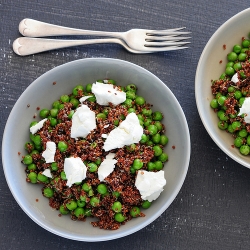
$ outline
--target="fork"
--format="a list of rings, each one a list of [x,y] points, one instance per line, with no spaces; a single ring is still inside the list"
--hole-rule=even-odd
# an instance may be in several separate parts
[[[189,34],[191,32],[187,32],[179,31],[185,28],[170,29],[166,30],[156,30],[134,29],[124,32],[108,32],[100,31],[84,30],[65,27],[42,22],[36,20],[30,19],[23,19],[19,25],[19,31],[23,36],[34,37],[57,36],[61,36],[86,35],[107,36],[116,38],[121,39],[133,50],[144,52],[154,52],[171,50],[183,48],[187,48],[180,46],[190,43],[182,40],[188,39],[191,37],[182,37],[181,35]],[[111,41],[113,42],[117,42],[122,45],[124,45],[116,40]]]

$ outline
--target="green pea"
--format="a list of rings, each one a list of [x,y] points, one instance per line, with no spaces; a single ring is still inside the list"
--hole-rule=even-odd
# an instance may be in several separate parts
[[[231,86],[228,87],[228,92],[231,93],[235,92],[235,87]]]
[[[86,202],[81,200],[77,200],[77,206],[80,207],[84,207],[86,204]]]
[[[30,128],[31,127],[35,125],[39,122],[36,121],[32,121],[30,124]]]
[[[168,137],[165,135],[161,135],[160,140],[160,142],[159,143],[164,146],[168,143]]]
[[[221,114],[219,118],[221,121],[227,121],[229,119],[228,114],[227,116],[225,112]]]
[[[88,168],[89,171],[92,172],[96,172],[98,168],[97,164],[93,163],[95,162],[91,162],[87,164]]]
[[[36,170],[37,168],[37,167],[33,162],[31,165],[30,163],[27,167],[28,170]]]
[[[241,98],[242,96],[242,94],[240,90],[236,90],[234,94],[234,96],[237,100]]]
[[[166,162],[168,159],[168,155],[167,154],[163,152],[159,157],[158,155],[158,160],[162,162]]]
[[[86,217],[90,217],[92,214],[91,209],[86,209],[85,211],[85,215]]]
[[[132,166],[130,168],[130,172],[131,174],[135,174],[136,173],[136,169]]]
[[[60,98],[60,100],[63,102],[61,103],[65,103],[69,102],[70,99],[68,95],[62,95]]]
[[[74,110],[71,110],[68,114],[68,118],[71,119],[72,119],[72,118],[74,114]]]
[[[132,165],[135,170],[138,170],[142,168],[143,167],[143,163],[140,159],[136,159],[134,160]]]
[[[58,148],[60,152],[65,152],[67,150],[68,146],[66,142],[64,141],[59,141],[58,144]]]
[[[66,204],[67,209],[71,211],[76,209],[77,207],[77,202],[75,200],[71,200],[67,203]]]
[[[122,103],[129,108],[131,108],[133,105],[133,100],[132,99],[128,99],[128,98]]]
[[[35,147],[34,148],[34,143],[32,142],[26,142],[25,145],[25,149],[29,152],[33,151]]]
[[[49,115],[50,111],[47,109],[43,109],[39,111],[41,112],[39,114],[41,118],[47,118]]]
[[[58,164],[56,162],[52,162],[54,163],[51,163],[51,170],[53,171],[57,171],[58,169]]]
[[[36,147],[37,144],[38,146],[41,145],[41,139],[40,135],[35,135],[33,139],[33,141]]]
[[[232,123],[232,127],[234,130],[235,131],[240,129],[241,127],[241,123],[242,122],[236,121]]]
[[[94,96],[90,97],[87,99],[89,102],[96,102],[96,97]]]
[[[25,155],[23,159],[23,163],[26,165],[28,165],[32,163],[33,161],[33,159],[31,155]]]
[[[250,40],[246,39],[245,38],[242,42],[242,47],[245,48],[249,48],[250,44]]]
[[[138,95],[135,99],[135,103],[138,105],[140,105],[140,106],[145,104],[145,99],[143,97],[139,96]]]
[[[52,105],[53,108],[55,109],[59,109],[60,103],[61,105],[60,101],[56,100],[58,101],[54,101]]]
[[[116,85],[114,84],[116,84],[115,80],[109,79],[107,83],[110,84]]]
[[[155,163],[155,169],[158,170],[158,171],[163,169],[163,165],[162,161],[155,161],[154,165]]]
[[[144,121],[144,126],[148,126],[152,123],[152,119],[148,118],[147,117]]]
[[[126,149],[130,152],[131,152],[135,151],[136,147],[136,145],[134,143],[128,146],[126,146]]]
[[[95,82],[104,83],[104,81],[102,80],[98,80]]]
[[[238,63],[235,63],[233,67],[235,71],[238,71],[242,69],[242,66],[240,62],[236,62]]]
[[[160,156],[162,153],[162,149],[159,145],[156,145],[153,147],[154,153],[155,156]]]
[[[132,91],[128,91],[127,93],[126,91],[126,98],[134,100],[136,97],[136,93]]]
[[[243,138],[239,137],[237,137],[236,139],[235,137],[234,144],[235,146],[239,148],[240,147],[243,145]]]
[[[161,131],[163,128],[163,126],[161,122],[159,121],[155,121],[154,124],[156,126],[158,131]]]
[[[158,133],[154,135],[153,134],[152,138],[151,138],[153,142],[157,144],[160,143],[161,139],[161,135]]]
[[[122,208],[122,206],[121,202],[117,201],[115,201],[112,206],[113,207],[111,207],[113,211],[117,213],[121,212]]]
[[[100,183],[97,187],[97,192],[101,194],[103,194],[107,193],[108,189],[106,185],[101,183],[101,185]]]
[[[147,209],[151,206],[152,202],[150,202],[147,200],[145,200],[142,204],[142,208]]]
[[[115,126],[118,126],[119,124],[119,120],[117,119],[115,120],[113,121],[115,122],[113,122]]]
[[[227,129],[228,127],[228,123],[224,121],[219,121],[218,123],[218,127],[223,130]]]
[[[65,205],[61,205],[59,209],[60,213],[63,215],[65,215],[69,213],[69,210],[68,209],[63,206]]]
[[[242,145],[240,148],[240,153],[244,155],[248,155],[250,151],[250,147],[247,145]]]
[[[161,112],[157,111],[155,111],[154,113],[153,111],[152,117],[154,121],[161,121],[163,118],[163,116]]]
[[[103,113],[99,113],[95,116],[99,119],[104,119],[102,120],[106,119],[106,115]]]
[[[128,113],[135,113],[137,111],[133,108],[129,108],[128,111]]]
[[[97,165],[100,165],[101,163],[101,158],[97,158],[94,163]]]
[[[34,184],[37,183],[37,174],[34,172],[30,172],[28,175],[28,180],[29,178],[30,182]]]
[[[58,109],[54,108],[50,110],[50,113],[51,117],[57,117],[58,113]]]
[[[151,171],[155,170],[155,163],[153,162],[149,162],[148,161],[147,166],[148,171]]]
[[[210,103],[210,106],[214,109],[218,108],[219,104],[218,106],[218,102],[217,99],[212,99]]]
[[[245,53],[240,53],[238,57],[239,61],[245,61],[247,57],[247,54]]]
[[[113,191],[112,194],[114,196],[117,198],[120,197],[120,192],[116,191]]]
[[[76,96],[80,94],[80,93],[84,91],[84,87],[81,85],[77,85],[77,86],[73,88],[72,92],[74,96]]]
[[[43,193],[44,196],[48,198],[49,198],[53,197],[54,193],[53,189],[49,187],[45,187],[47,188],[44,188]]]
[[[242,106],[245,100],[245,97],[241,97],[239,100],[240,107],[241,106]]]
[[[224,79],[222,80],[226,79],[226,73],[222,73],[219,79]]]
[[[66,174],[65,171],[62,171],[60,174],[62,180],[67,180]]]
[[[240,53],[242,48],[241,47],[240,45],[236,44],[235,46],[234,44],[233,51],[234,52],[237,54],[239,54]]]
[[[247,136],[247,141],[246,141],[249,146],[250,144],[250,135]]]
[[[65,105],[64,107],[64,104],[60,104],[58,108],[60,110],[64,109]]]
[[[152,115],[152,110],[150,109],[144,108],[143,107],[142,112],[143,115],[148,117]]]
[[[246,129],[242,128],[244,129],[241,129],[238,133],[239,136],[245,138],[243,137],[247,137],[248,133]]]
[[[229,133],[234,133],[234,130],[231,124],[229,124],[227,130]]]
[[[235,62],[228,62],[226,65],[226,67],[233,67],[234,63]]]
[[[238,56],[237,55],[235,52],[230,52],[227,56],[228,61],[232,61],[232,62],[236,61]]]
[[[154,145],[153,141],[149,140],[146,142],[147,147],[148,146],[150,146]]]
[[[52,117],[48,120],[50,121],[50,125],[53,127],[57,125],[57,119]]]
[[[70,103],[74,106],[72,107],[77,108],[80,103],[76,98],[71,98]]]
[[[43,182],[47,182],[48,181],[48,177],[40,173],[38,173],[37,178],[38,181]]]
[[[232,67],[227,67],[225,71],[226,75],[231,76],[233,76],[235,72],[234,68]]]
[[[227,96],[220,96],[218,99],[218,104],[221,106],[223,106],[227,98],[225,97]]]
[[[77,218],[82,217],[84,216],[84,212],[85,212],[83,208],[81,207],[77,207],[74,211],[74,213]]]
[[[87,84],[86,87],[86,92],[90,93],[92,90],[92,84]]]
[[[83,183],[82,188],[85,192],[89,192],[87,191],[91,190],[91,185],[87,183]]]
[[[139,207],[135,206],[130,210],[130,215],[133,217],[139,217],[140,215],[140,211]]]
[[[105,108],[103,111],[103,112],[107,117],[110,111],[108,108]]]
[[[148,130],[150,135],[155,135],[158,131],[157,127],[154,125],[152,124],[148,126],[147,129]]]
[[[244,72],[240,72],[240,75],[241,79],[245,79],[246,77],[245,73]]]
[[[30,153],[31,156],[37,154],[39,154],[39,151],[35,150],[31,150],[33,151]]]
[[[127,218],[125,216],[124,217],[122,213],[116,213],[114,217],[115,221],[120,222],[120,223],[126,220]]]
[[[90,201],[90,205],[94,207],[98,206],[100,202],[99,198],[95,197],[91,197]]]
[[[126,91],[131,91],[136,92],[137,90],[137,88],[135,84],[130,84],[126,86]]]

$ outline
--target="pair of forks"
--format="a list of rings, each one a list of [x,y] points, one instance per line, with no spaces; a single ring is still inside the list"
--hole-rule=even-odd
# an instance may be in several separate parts
[[[17,38],[13,43],[13,49],[15,53],[21,56],[31,55],[36,53],[68,47],[92,44],[109,43],[116,43],[122,45],[127,50],[132,53],[140,54],[184,49],[188,47],[182,46],[190,43],[185,41],[191,37],[181,36],[191,32],[180,31],[185,28],[181,28],[161,30],[132,29],[126,32],[110,32],[86,30],[77,29],[59,26],[30,19],[23,19],[19,25],[19,31],[24,37]],[[64,36],[75,36],[89,35],[110,37],[112,38],[97,39],[75,40],[47,39],[41,38],[39,37]]]

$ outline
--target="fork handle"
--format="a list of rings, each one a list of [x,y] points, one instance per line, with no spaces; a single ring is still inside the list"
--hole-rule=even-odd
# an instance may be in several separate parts
[[[112,32],[98,31],[86,30],[70,28],[62,26],[55,25],[31,19],[26,18],[21,21],[19,25],[19,31],[23,36],[34,37],[58,36],[80,35],[86,35],[107,36],[119,38],[121,38],[122,33],[118,32]]]
[[[122,42],[118,39],[114,38],[106,39],[99,39],[77,40],[62,40],[50,39],[38,38],[22,37],[18,37],[13,43],[13,49],[15,53],[21,56],[31,55],[34,54],[46,51],[63,48],[74,46],[87,45],[91,44],[104,43],[117,43],[122,45]]]

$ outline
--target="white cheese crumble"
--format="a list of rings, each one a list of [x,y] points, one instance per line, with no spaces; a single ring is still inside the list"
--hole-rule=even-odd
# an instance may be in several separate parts
[[[242,115],[243,114],[247,114],[244,117],[244,119],[246,123],[250,123],[250,97],[246,97],[241,108],[240,108],[238,116]]]
[[[70,158],[65,158],[64,165],[64,171],[66,175],[67,181],[66,185],[70,187],[71,187],[73,183],[80,182],[87,177],[86,176],[87,169],[81,158],[77,157],[76,158],[72,157]]]
[[[239,81],[238,77],[238,73],[236,73],[232,76],[231,81],[234,81],[232,82],[237,83]]]
[[[44,175],[50,178],[52,178],[52,175],[50,169],[46,169],[41,173]]]
[[[107,134],[103,134],[101,135],[103,139],[104,137],[105,139],[109,136]]]
[[[87,105],[83,105],[76,109],[76,111],[72,117],[71,137],[71,138],[84,137],[86,137],[92,130],[96,128],[96,124],[95,113],[92,111],[90,109]]]
[[[107,138],[105,142],[104,143],[103,149],[106,151],[117,148],[121,148],[126,145],[130,145],[133,143],[138,143],[141,139],[141,137],[143,133],[143,129],[136,114],[135,113],[131,113],[129,114],[128,114],[125,120],[121,122],[121,123],[118,127],[114,129],[109,133]]]
[[[126,99],[126,93],[122,91],[115,86],[111,84],[106,84],[97,82],[92,84],[92,93],[94,93],[96,100],[99,105],[108,105],[110,101],[113,105],[117,105],[125,101]]]
[[[84,96],[82,97],[78,100],[82,103],[89,98],[93,96]]]
[[[35,134],[38,130],[42,128],[44,123],[47,119],[48,118],[46,118],[42,120],[36,124],[34,126],[30,127],[30,132],[33,134]]]
[[[115,165],[117,162],[117,160],[113,159],[115,155],[114,153],[109,153],[104,160],[100,165],[98,169],[98,177],[100,181],[104,181],[104,180],[108,175],[112,173],[115,167]]]
[[[157,199],[162,191],[163,191],[163,186],[167,185],[166,184],[166,181],[164,177],[164,172],[165,171],[161,170],[157,172],[150,172],[143,170],[139,170],[136,178],[135,185],[136,187],[139,191],[143,200],[147,200],[150,202]]]
[[[47,163],[51,163],[55,161],[54,158],[56,151],[56,145],[55,143],[51,141],[47,141],[46,144],[46,149],[42,154],[42,158],[43,156],[46,162]]]

